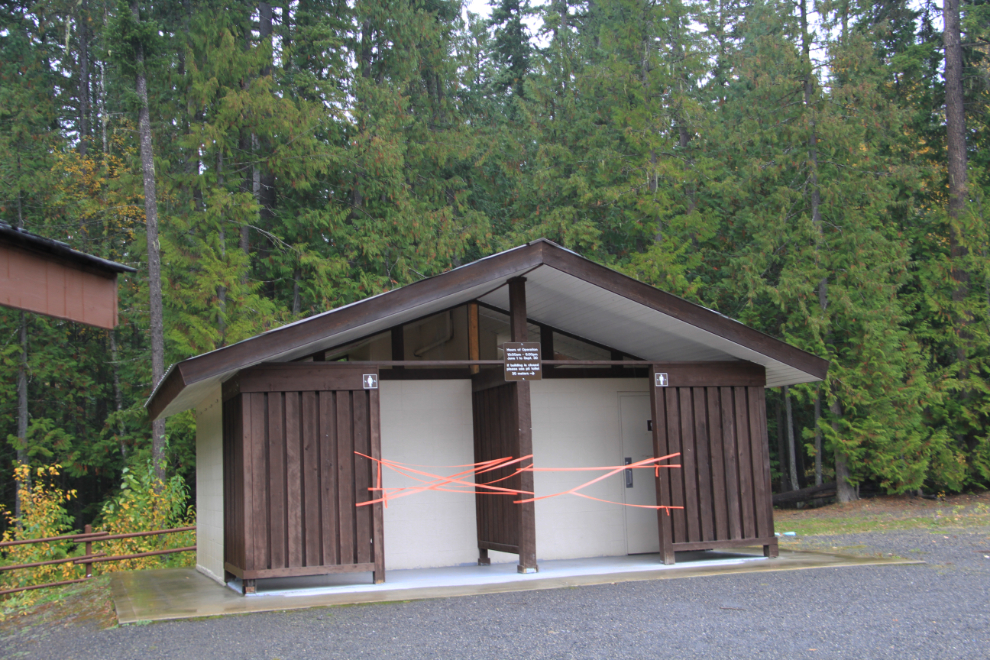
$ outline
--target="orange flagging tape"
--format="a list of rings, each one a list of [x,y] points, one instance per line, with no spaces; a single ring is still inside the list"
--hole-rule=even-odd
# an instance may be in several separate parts
[[[670,509],[684,509],[680,506],[630,504],[600,499],[581,492],[584,488],[628,469],[654,469],[657,479],[661,468],[681,468],[680,464],[659,464],[681,455],[676,453],[657,458],[649,458],[626,465],[599,467],[539,468],[532,463],[518,467],[509,475],[486,482],[466,481],[467,475],[476,476],[514,465],[533,458],[531,454],[517,459],[510,457],[463,465],[447,466],[432,466],[405,464],[354,452],[359,456],[375,462],[377,470],[376,485],[368,490],[381,496],[355,505],[364,506],[381,503],[387,508],[388,501],[427,491],[449,492],[472,494],[509,495],[524,497],[513,502],[520,504],[566,495],[573,495],[596,501],[624,506],[657,510],[663,509],[670,516]],[[606,471],[603,475],[569,490],[539,497],[531,492],[493,485],[525,472],[568,472],[573,471]],[[382,487],[382,471],[384,467],[423,485],[419,486],[386,488]],[[418,467],[458,469],[468,468],[454,474],[445,476],[414,469]]]
[[[461,478],[467,475],[479,474],[518,463],[531,458],[531,455],[516,459],[509,458],[499,459],[470,464],[471,469],[447,476],[442,476],[411,468],[406,465],[384,459],[379,459],[355,451],[355,454],[376,462],[378,468],[378,486],[368,489],[382,494],[380,498],[356,504],[358,507],[383,502],[387,509],[388,501],[430,490],[445,492],[470,493],[478,493],[477,488],[482,488],[489,494],[524,495],[533,493],[494,486],[484,483],[471,483]],[[417,487],[383,488],[381,484],[381,470],[383,466],[425,485]],[[461,486],[464,488],[446,488],[452,484]],[[429,479],[420,479],[417,474]],[[466,466],[446,466],[454,468]],[[522,471],[517,469],[516,474]]]

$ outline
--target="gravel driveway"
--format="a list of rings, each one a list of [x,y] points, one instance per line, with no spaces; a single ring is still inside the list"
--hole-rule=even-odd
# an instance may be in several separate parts
[[[934,532],[919,530],[810,538],[821,549],[860,547],[852,551],[888,553],[929,562],[925,565],[852,567],[665,580],[390,604],[329,608],[128,626],[102,631],[81,628],[49,630],[43,639],[0,639],[0,656],[92,660],[104,658],[250,659],[363,658],[707,658],[893,658],[990,659],[990,528]]]

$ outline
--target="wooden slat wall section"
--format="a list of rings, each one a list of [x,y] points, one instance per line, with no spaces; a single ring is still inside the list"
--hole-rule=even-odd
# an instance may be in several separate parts
[[[322,564],[322,523],[320,495],[319,412],[317,401],[317,393],[312,391],[301,392],[302,469],[303,481],[302,487],[303,497],[303,566],[318,566]]]
[[[301,441],[301,424],[298,392],[286,392],[284,393],[275,393],[275,396],[284,396],[285,408],[285,436],[281,441],[285,446],[287,491],[285,516],[287,523],[287,551],[285,567],[299,568],[303,566],[302,470]],[[271,566],[263,566],[259,565],[255,568],[274,568]]]
[[[512,456],[517,458],[514,452],[515,442],[513,384],[473,392],[472,397],[474,424],[475,461],[477,462]],[[518,506],[513,504],[511,496],[477,494],[476,499],[477,531],[479,545],[491,544],[518,548],[519,512]],[[501,479],[515,471],[517,465],[480,474],[477,480],[487,482]],[[519,476],[498,483],[509,488],[519,488]]]
[[[749,387],[750,409],[754,411],[751,417],[751,435],[754,451],[754,464],[759,466],[760,470],[754,473],[754,480],[758,480],[760,496],[757,500],[758,521],[762,520],[762,525],[758,529],[759,536],[765,538],[774,537],[774,530],[772,500],[772,490],[770,472],[769,447],[766,413],[765,390],[759,387]]]
[[[718,388],[710,387],[706,388],[708,420],[713,508],[715,528],[714,533],[714,538],[721,539],[729,539],[726,488],[723,441],[722,440],[721,405]]]
[[[749,435],[748,412],[746,388],[742,387],[733,387],[736,433],[739,482],[739,492],[742,514],[743,538],[756,538],[752,471],[751,444]]]
[[[712,487],[711,462],[709,453],[710,441],[707,418],[707,403],[704,387],[695,387],[691,389],[693,398],[694,414],[694,434],[696,450],[696,465],[698,500],[698,509],[702,539],[707,541],[715,539],[714,509]]]
[[[266,396],[262,394],[249,394],[244,397],[250,403],[245,408],[243,416],[246,425],[244,447],[245,465],[244,470],[245,530],[249,552],[247,563],[258,566],[267,566],[269,562],[269,546],[268,542],[269,516],[268,480],[266,459],[267,449],[267,405]]]
[[[684,460],[680,428],[680,417],[677,388],[665,388],[664,399],[666,409],[668,448],[668,454],[681,453],[675,463],[681,464],[682,468],[670,470],[670,478],[671,506],[680,507],[685,507],[684,484],[686,471],[684,467]],[[673,542],[682,542],[687,540],[687,510],[675,510],[672,514]]]
[[[368,421],[368,397],[364,391],[353,392],[353,404],[354,450],[366,456],[371,455]],[[370,507],[365,506],[355,509],[356,526],[355,539],[356,563],[369,563],[372,559],[372,511]],[[354,471],[355,503],[365,502],[371,499],[369,489],[372,485],[370,465],[371,460],[352,454],[354,458]]]
[[[354,455],[355,451],[380,458],[380,407],[377,390],[329,391],[245,392],[229,398],[223,403],[225,563],[252,576],[308,574],[374,566],[376,582],[384,579],[382,515],[381,505],[358,507],[354,504],[378,497],[371,490],[376,474],[373,461]]]
[[[239,397],[231,402],[223,404],[223,460],[224,522],[224,562],[243,567],[245,559],[244,546],[245,537],[243,525],[243,509],[244,501],[240,494],[243,492],[243,470],[242,443],[234,441],[240,436],[241,401]]]
[[[268,541],[270,545],[270,566],[285,566],[287,554],[287,522],[286,511],[287,491],[285,442],[283,442],[285,425],[284,404],[284,396],[281,392],[267,395],[268,423],[268,468],[270,523],[268,533]]]
[[[683,481],[684,487],[684,512],[688,539],[697,540],[702,540],[701,536],[696,457],[696,440],[694,436],[693,411],[691,392],[691,388],[677,388],[680,407],[680,422]]]
[[[354,538],[355,503],[353,486],[354,466],[351,395],[350,391],[338,391],[336,395],[337,466],[338,498],[338,519],[339,563],[344,564],[355,563]]]
[[[720,396],[720,409],[722,420],[723,453],[725,464],[725,477],[728,523],[728,538],[735,539],[743,539],[742,508],[741,510],[735,419],[732,388],[722,386],[719,390]]]
[[[319,423],[321,470],[321,490],[320,494],[322,518],[321,523],[322,534],[323,562],[326,566],[339,564],[338,536],[337,531],[339,502],[335,464],[337,455],[336,428],[336,409],[335,394],[331,392],[319,392]]]
[[[683,511],[674,511],[669,519],[660,512],[661,544],[666,535],[675,544],[701,544],[773,538],[773,526],[764,393],[762,387],[674,387],[660,388],[654,393],[655,447],[658,456],[680,452],[681,458],[670,462],[682,464],[682,468],[662,472],[657,494],[659,503],[685,507]]]

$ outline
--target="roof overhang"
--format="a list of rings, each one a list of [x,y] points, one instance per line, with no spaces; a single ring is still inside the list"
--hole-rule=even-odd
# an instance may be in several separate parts
[[[74,250],[63,243],[42,237],[0,222],[0,305],[29,312],[86,324],[99,328],[112,329],[118,324],[117,279],[119,273],[134,272],[133,268]]]
[[[475,300],[509,312],[508,279],[526,276],[527,317],[532,320],[611,347],[644,360],[662,362],[742,360],[765,366],[768,387],[819,381],[825,377],[829,362],[750,328],[723,315],[664,292],[595,263],[546,240],[541,239],[427,279],[346,306],[322,313],[173,365],[146,404],[152,419],[192,408],[214,388],[240,370],[263,362],[284,362],[338,347],[399,325]]]

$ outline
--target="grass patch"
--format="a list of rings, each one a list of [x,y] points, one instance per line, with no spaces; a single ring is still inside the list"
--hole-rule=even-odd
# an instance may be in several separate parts
[[[117,621],[112,599],[109,576],[100,576],[86,582],[41,590],[42,594],[30,601],[10,596],[0,604],[0,637],[5,638],[5,643],[15,646],[29,645],[41,642],[54,627],[79,626],[97,630],[116,627]]]
[[[985,494],[971,497],[964,496],[936,502],[916,498],[894,497],[860,501],[844,505],[832,505],[815,509],[797,510],[774,510],[775,530],[779,533],[794,532],[799,536],[838,535],[915,529],[940,530],[990,526],[990,505]]]
[[[880,516],[866,516],[851,518],[795,520],[777,520],[775,525],[778,532],[793,531],[799,536],[832,535],[854,534],[868,532],[920,529],[938,530],[965,527],[990,526],[990,515],[982,516],[955,516],[919,517],[896,519]]]

